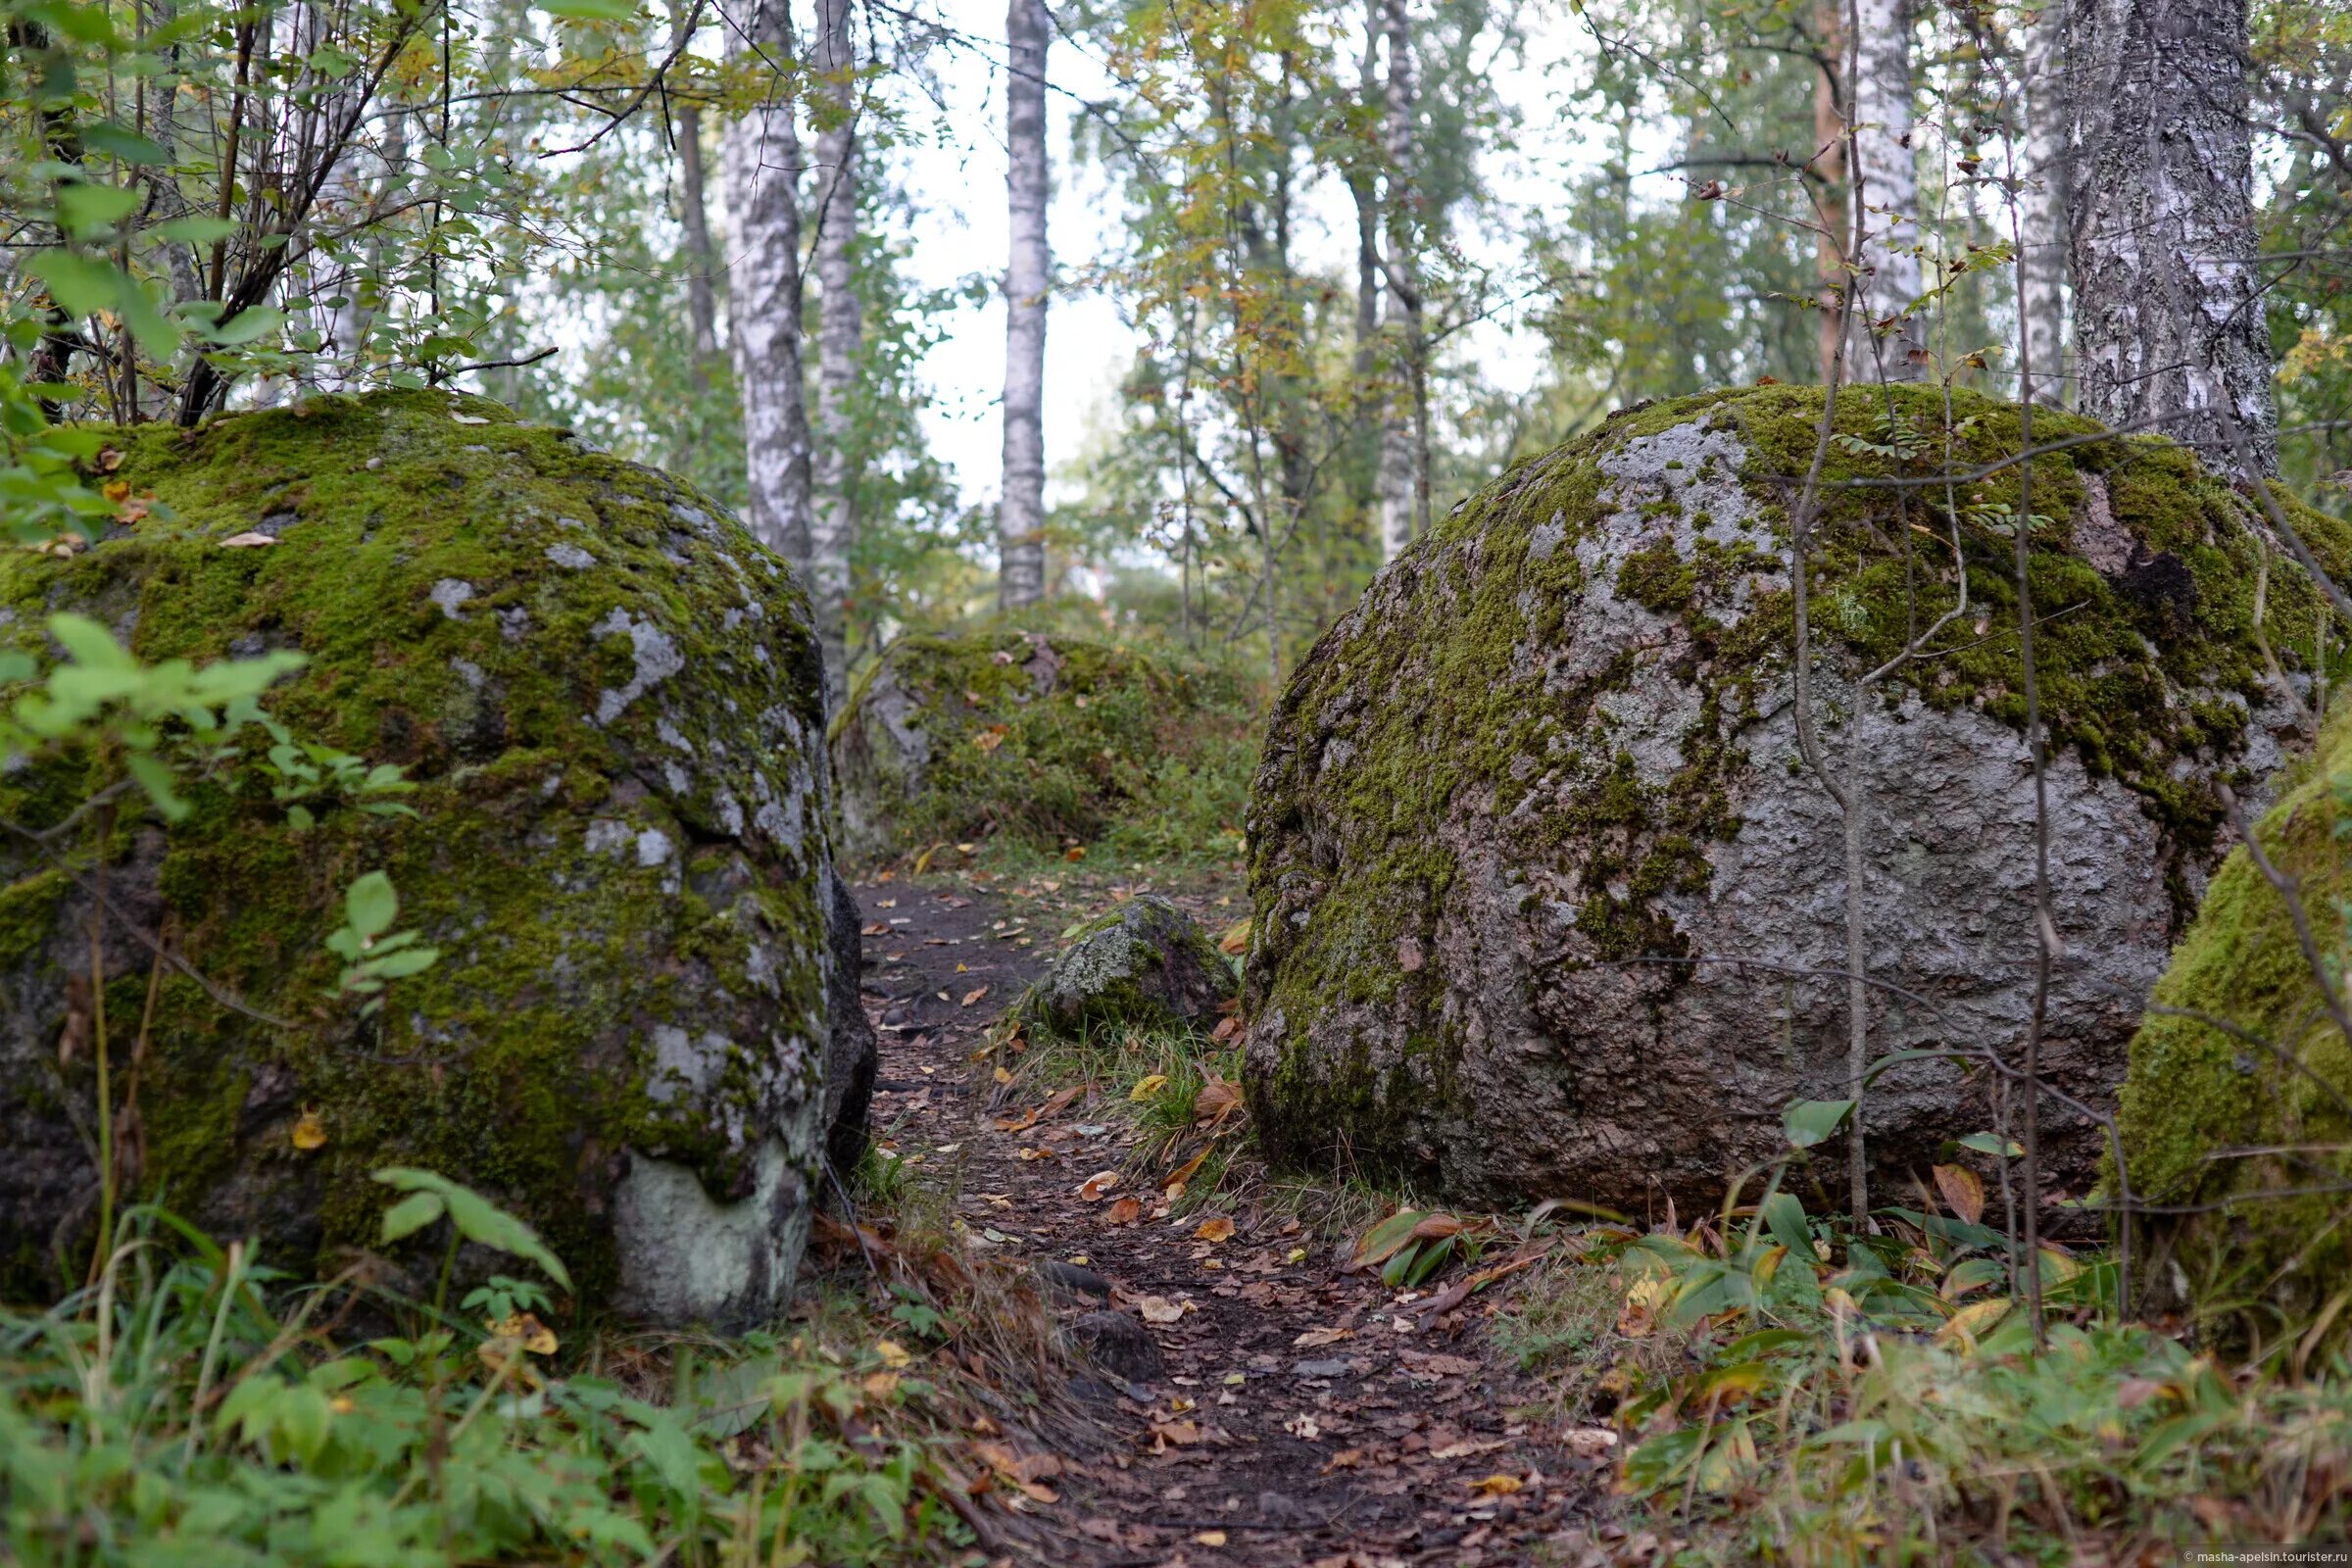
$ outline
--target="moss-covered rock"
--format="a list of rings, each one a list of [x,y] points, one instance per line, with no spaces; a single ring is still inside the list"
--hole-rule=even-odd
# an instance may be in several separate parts
[[[1092,841],[1116,819],[1159,815],[1171,842],[1147,846],[1166,853],[1205,847],[1174,840],[1208,837],[1239,823],[1247,784],[1250,719],[1238,682],[1226,671],[1168,651],[1007,627],[954,635],[911,635],[898,639],[862,676],[833,725],[833,754],[846,842],[859,855],[884,856],[1002,833],[1049,847],[1065,838]]]
[[[760,1318],[789,1292],[831,1122],[862,1119],[857,1077],[872,1036],[839,996],[838,918],[826,808],[819,657],[803,593],[782,564],[699,492],[473,400],[417,391],[122,432],[115,480],[158,505],[70,561],[21,554],[0,561],[0,644],[43,653],[42,617],[65,609],[97,616],[150,661],[300,649],[310,663],[265,704],[297,738],[407,768],[416,819],[373,815],[331,794],[307,801],[308,828],[272,796],[268,736],[246,727],[239,756],[190,787],[185,820],[88,817],[50,846],[0,835],[0,1090],[11,1155],[0,1175],[0,1282],[15,1296],[78,1282],[95,1217],[94,1076],[88,1042],[61,1062],[60,1036],[86,1019],[95,924],[128,1194],[156,1198],[219,1235],[260,1234],[266,1262],[323,1273],[376,1241],[382,1165],[423,1165],[469,1184],[530,1219],[568,1265],[585,1302],[661,1320]],[[331,996],[340,962],[322,946],[350,881],[383,869],[440,962],[394,987],[374,1017]],[[112,760],[75,755],[0,775],[0,818],[41,831],[114,776]],[[428,1285],[437,1243],[411,1243]]]
[[[1075,930],[1045,978],[1030,990],[1022,1005],[1023,1014],[1046,1028],[1073,1034],[1089,1027],[1211,1028],[1237,989],[1231,969],[1217,949],[1185,911],[1161,898],[1141,894]]]
[[[2196,1307],[2255,1310],[2263,1337],[2275,1339],[2280,1323],[2305,1324],[2352,1283],[2352,1054],[2299,943],[2287,898],[2240,846],[2214,875],[2199,911],[2154,993],[2154,1006],[2132,1040],[2119,1119],[2125,1173],[2135,1200],[2176,1212],[2143,1221],[2149,1281],[2159,1295]],[[2331,983],[2341,998],[2352,866],[2352,709],[2339,703],[2312,762],[2253,832],[2272,864],[2295,890]],[[2109,1192],[2122,1191],[2110,1169]]]
[[[1477,1201],[1558,1196],[1626,1207],[1714,1200],[1730,1174],[1782,1151],[1781,1109],[1792,1098],[1847,1099],[1842,818],[1800,759],[1793,722],[1788,516],[1814,452],[1822,393],[1776,385],[1637,410],[1508,473],[1463,503],[1381,575],[1301,664],[1276,708],[1250,812],[1254,939],[1246,978],[1249,1087],[1260,1130],[1279,1155],[1320,1159],[1336,1147]],[[2216,860],[2217,782],[2256,793],[2291,739],[2320,607],[2252,506],[2168,442],[2110,437],[2089,421],[2046,411],[2035,415],[2031,571],[2062,964],[2052,994],[2042,1060],[2053,1085],[2091,1103],[2111,1097],[2138,1008]],[[2034,823],[2009,524],[2020,499],[2018,410],[1959,395],[1952,436],[1936,390],[1864,388],[1839,400],[1812,575],[1816,710],[1828,759],[1862,785],[1869,967],[1874,1049],[2013,1050],[2030,1015]],[[1889,1068],[1868,1094],[1865,1128],[1882,1170],[1910,1170],[1989,1121],[1984,1073],[1920,1059]],[[2088,1183],[2097,1155],[2091,1125],[2053,1102],[2043,1116],[2063,1180]],[[2352,562],[2346,529],[2306,510],[2301,528],[2337,566]],[[2267,635],[2285,672],[2272,679],[2254,632],[2258,574],[2268,550]],[[1929,632],[1924,650],[1865,690],[1860,682]]]

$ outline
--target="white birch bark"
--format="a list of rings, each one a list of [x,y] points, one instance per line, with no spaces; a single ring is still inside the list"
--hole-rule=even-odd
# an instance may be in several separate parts
[[[2067,382],[2064,285],[2068,245],[2067,113],[2062,73],[2065,15],[2072,0],[2040,0],[2039,9],[2026,18],[2022,68],[2025,132],[2019,172],[2024,182],[2018,198],[2022,249],[2020,315],[2033,382],[2020,393],[2039,403],[2062,406]]]
[[[2078,176],[2071,216],[2078,409],[2107,423],[2169,433],[2226,471],[2244,472],[2221,409],[2231,410],[2256,470],[2276,472],[2276,409],[2256,253],[2247,85],[2247,14],[2244,0],[2076,0],[2067,45],[2072,165]]]
[[[772,73],[766,96],[724,132],[721,173],[733,240],[729,291],[733,345],[743,399],[749,502],[747,521],[756,536],[786,559],[806,585],[810,567],[810,446],[802,368],[799,177],[802,159],[794,107],[786,84],[793,45],[788,0],[728,0],[727,49],[732,58],[754,57]]]
[[[1388,59],[1383,121],[1383,147],[1387,166],[1387,282],[1384,329],[1393,356],[1409,380],[1415,349],[1417,289],[1413,273],[1414,239],[1410,202],[1412,161],[1413,63],[1404,0],[1374,0]],[[1402,398],[1392,393],[1385,401],[1378,479],[1378,500],[1384,560],[1394,560],[1413,541],[1416,517],[1416,444],[1410,388]]]
[[[820,291],[815,472],[816,505],[810,526],[810,589],[814,618],[823,652],[830,704],[837,708],[846,693],[846,603],[856,527],[850,412],[861,325],[854,276],[858,167],[858,96],[851,40],[851,0],[818,0],[819,30],[814,63],[828,106],[818,139],[815,265]]]
[[[1000,606],[1010,610],[1036,603],[1044,596],[1045,576],[1042,390],[1051,270],[1047,224],[1049,178],[1045,87],[1051,23],[1043,0],[1010,0],[1007,19],[1006,136],[1008,160],[1007,194],[1010,242],[1005,283],[1007,318],[1004,406],[1003,486],[999,514]]]
[[[1926,373],[1925,336],[1910,308],[1921,292],[1918,223],[1919,195],[1913,135],[1915,122],[1910,48],[1910,17],[1906,0],[1854,0],[1854,180],[1863,204],[1856,301],[1871,331],[1857,342],[1856,379],[1914,380]]]

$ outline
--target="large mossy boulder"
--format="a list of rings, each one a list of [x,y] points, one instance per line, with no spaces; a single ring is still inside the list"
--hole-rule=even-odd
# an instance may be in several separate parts
[[[0,1101],[10,1157],[0,1169],[0,1287],[17,1298],[80,1281],[97,1216],[91,932],[98,932],[125,1197],[154,1198],[221,1238],[258,1234],[264,1262],[324,1275],[377,1245],[382,1166],[422,1166],[468,1184],[530,1221],[568,1266],[584,1306],[662,1322],[761,1320],[788,1297],[829,1146],[855,1152],[873,1045],[856,999],[857,937],[828,842],[820,661],[804,595],[783,564],[702,494],[476,400],[416,391],[125,432],[112,479],[152,506],[71,560],[21,553],[0,561],[0,644],[45,654],[44,616],[65,610],[96,617],[149,662],[299,650],[309,663],[264,702],[294,738],[406,769],[416,818],[371,814],[331,790],[289,805],[273,798],[269,735],[247,725],[237,759],[182,787],[192,810],[170,824],[123,803],[47,845],[0,834]],[[341,961],[323,946],[354,878],[380,869],[439,962],[392,987],[376,1014],[333,994]],[[34,832],[59,824],[115,776],[108,757],[51,757],[0,775],[0,817]],[[427,1233],[390,1260],[429,1294],[441,1243]]]
[[[1813,456],[1822,393],[1778,385],[1649,406],[1507,471],[1384,570],[1298,668],[1275,710],[1249,818],[1255,938],[1246,973],[1247,1080],[1260,1130],[1279,1154],[1398,1168],[1467,1200],[1561,1198],[1626,1208],[1714,1201],[1732,1175],[1782,1152],[1788,1102],[1848,1099],[1843,839],[1840,811],[1801,761],[1794,720],[1788,521]],[[2294,706],[2266,671],[2252,617],[2267,550],[2269,638],[2298,690],[2319,609],[2254,506],[2165,441],[2108,437],[2089,421],[2045,411],[2035,416],[2031,560],[2057,929],[2068,955],[2053,980],[2041,1061],[2050,1084],[2085,1103],[2111,1102],[2139,1007],[2218,858],[2216,783],[2257,793],[2294,736]],[[1833,768],[1859,768],[1868,968],[1873,1051],[2018,1051],[2032,1005],[2035,808],[2012,586],[2019,411],[1967,395],[1947,456],[1939,392],[1865,388],[1842,397],[1825,468],[1812,593],[1816,716]],[[1988,1071],[1919,1058],[1888,1067],[1865,1097],[1868,1148],[1885,1174],[1920,1170],[1953,1139],[1992,1126]],[[2079,1193],[2096,1176],[2094,1126],[2053,1100],[2042,1114],[2057,1179]],[[2331,563],[2352,561],[2346,529],[2306,510],[2300,525]],[[1933,628],[1924,650],[1865,691],[1857,685]],[[1958,610],[1954,529],[1965,561],[1967,610]]]
[[[2352,1281],[2352,1050],[2328,1004],[2327,986],[2342,1001],[2347,900],[2352,898],[2352,707],[2338,704],[2320,748],[2282,799],[2252,831],[2285,888],[2265,874],[2243,847],[2234,850],[2212,879],[2195,921],[2176,951],[2131,1050],[2119,1119],[2125,1183],[2110,1169],[2107,1191],[2160,1210],[2139,1224],[2154,1297],[2203,1311],[2230,1306],[2259,1316],[2259,1337],[2275,1341],[2280,1324],[2310,1325]],[[2316,977],[2296,932],[2288,887],[2301,906],[2327,975]]]
[[[950,635],[916,634],[897,639],[861,677],[833,724],[833,753],[846,844],[859,856],[886,857],[1001,833],[1051,849],[1066,838],[1090,843],[1115,823],[1153,854],[1199,853],[1207,838],[1238,831],[1247,790],[1250,721],[1239,683],[1229,672],[1179,653],[1056,632],[999,627]]]

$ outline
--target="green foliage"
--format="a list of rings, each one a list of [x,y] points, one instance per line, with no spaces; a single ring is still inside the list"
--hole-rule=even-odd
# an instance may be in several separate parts
[[[586,1568],[662,1560],[858,1565],[927,1558],[966,1538],[942,1504],[921,1413],[930,1386],[884,1370],[872,1352],[845,1357],[757,1335],[699,1370],[682,1350],[666,1396],[595,1369],[603,1348],[566,1356],[533,1313],[547,1302],[537,1286],[501,1277],[466,1300],[467,1318],[441,1318],[393,1298],[365,1298],[363,1314],[400,1319],[395,1332],[355,1344],[338,1339],[333,1297],[351,1286],[293,1286],[155,1208],[134,1211],[98,1286],[42,1314],[0,1312],[0,1554],[27,1568],[232,1564],[390,1568],[497,1560]],[[412,1191],[393,1215],[431,1196],[472,1243],[525,1256],[563,1284],[563,1267],[518,1221],[463,1187],[421,1171],[385,1171],[392,1185]]]
[[[2346,1500],[2309,1470],[2352,1459],[2352,1377],[2338,1360],[2308,1382],[2233,1376],[2167,1334],[2114,1317],[2115,1260],[2045,1251],[2041,1281],[2057,1319],[2042,1349],[2007,1291],[2008,1248],[2001,1234],[1947,1213],[1888,1208],[1867,1239],[1807,1217],[1791,1193],[1775,1191],[1761,1205],[1707,1218],[1682,1233],[1598,1227],[1567,1241],[1568,1259],[1523,1289],[1496,1324],[1499,1340],[1554,1385],[1565,1421],[1604,1424],[1617,1437],[1623,1486],[1653,1527],[1686,1537],[1705,1560],[1750,1556],[1802,1565],[1974,1559],[1973,1553],[2060,1561],[2091,1540],[2204,1542],[2323,1538],[2346,1520]]]
[[[1045,851],[1105,839],[1114,848],[1165,858],[1225,858],[1235,853],[1253,748],[1242,685],[1229,670],[1163,647],[1004,629],[901,638],[859,683],[833,726],[834,757],[850,831],[868,854],[915,853],[933,845],[996,838]],[[926,756],[912,766],[894,726],[919,731]]]

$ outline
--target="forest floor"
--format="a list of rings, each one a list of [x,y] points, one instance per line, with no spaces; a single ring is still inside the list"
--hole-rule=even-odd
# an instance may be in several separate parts
[[[1385,1289],[1376,1270],[1348,1271],[1356,1238],[1333,1221],[1333,1206],[1287,1201],[1243,1155],[1210,1194],[1170,1202],[1150,1168],[1151,1136],[1122,1083],[1065,1073],[999,1070],[1003,1013],[1047,967],[1065,926],[1141,890],[1171,895],[1213,933],[1247,906],[1216,880],[1124,879],[1075,868],[985,885],[965,875],[876,882],[858,889],[865,925],[865,1000],[881,1031],[881,1064],[871,1122],[880,1148],[953,1207],[952,1229],[975,1253],[1030,1267],[1062,1327],[1111,1335],[1097,1361],[1137,1375],[1077,1376],[1058,1396],[1077,1405],[1078,1418],[1005,1431],[992,1451],[1010,1485],[1028,1484],[1004,1545],[1076,1568],[1526,1563],[1587,1560],[1587,1531],[1605,1508],[1614,1455],[1573,1453],[1573,1438],[1522,1413],[1542,1396],[1488,1348],[1483,1299]],[[1381,1217],[1359,1194],[1358,1217]]]

